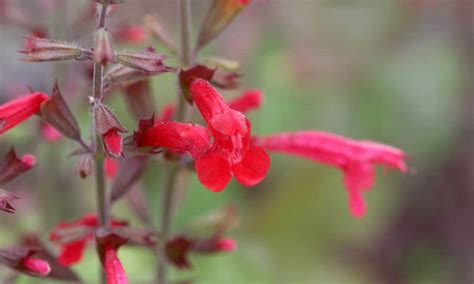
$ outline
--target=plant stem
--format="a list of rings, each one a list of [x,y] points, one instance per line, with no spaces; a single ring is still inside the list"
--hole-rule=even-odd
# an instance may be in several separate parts
[[[166,284],[167,278],[167,267],[166,258],[164,250],[164,246],[171,234],[174,213],[175,197],[180,178],[185,178],[185,173],[186,169],[182,168],[178,165],[172,165],[167,174],[165,184],[162,201],[161,226],[161,231],[162,241],[158,250],[158,262],[156,284]],[[179,6],[181,43],[181,65],[186,68],[192,64],[192,57],[190,41],[191,39],[191,9],[190,0],[180,0]],[[178,95],[177,110],[175,119],[178,121],[183,121],[187,119],[187,103],[183,94],[179,90]]]
[[[93,86],[92,88],[94,101],[92,104],[92,139],[95,152],[95,176],[97,200],[97,212],[100,228],[106,228],[109,223],[109,198],[107,194],[106,185],[104,174],[104,154],[99,135],[97,135],[95,117],[95,103],[103,101],[103,84],[104,66],[98,62],[94,62]],[[97,29],[104,28],[106,23],[107,5],[103,4],[99,6],[101,8]],[[101,283],[106,284],[105,275],[101,267],[100,269]]]

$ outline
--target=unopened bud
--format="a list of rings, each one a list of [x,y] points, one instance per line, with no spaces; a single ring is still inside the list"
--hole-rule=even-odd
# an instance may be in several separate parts
[[[97,30],[94,54],[94,60],[98,63],[102,64],[103,65],[107,64],[109,62],[113,62],[114,60],[115,54],[112,43],[110,35],[107,30],[103,29],[105,28],[101,28]]]
[[[24,49],[18,52],[25,54],[26,57],[22,59],[26,61],[38,62],[49,61],[72,60],[88,60],[92,59],[92,52],[84,49],[73,43],[57,41],[56,40],[46,39],[35,37],[25,37]]]
[[[135,52],[129,51],[121,52],[117,53],[116,58],[116,62],[131,68],[142,71],[151,72],[166,72],[171,70],[171,68],[165,65],[163,62],[167,57],[163,55],[157,53],[151,49],[147,49],[149,50]]]
[[[91,155],[83,155],[79,161],[76,165],[75,170],[75,174],[80,177],[80,178],[85,179],[91,174],[93,167],[93,160]]]

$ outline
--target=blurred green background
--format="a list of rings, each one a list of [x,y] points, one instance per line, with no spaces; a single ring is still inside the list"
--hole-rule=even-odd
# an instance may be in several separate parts
[[[324,130],[357,139],[370,139],[399,147],[409,155],[410,174],[378,171],[376,185],[366,194],[368,213],[361,221],[350,217],[346,194],[339,170],[301,159],[278,155],[272,155],[272,167],[266,179],[256,187],[247,190],[233,180],[225,191],[217,193],[206,190],[191,173],[189,187],[176,216],[176,230],[195,217],[231,203],[239,207],[240,226],[228,235],[237,238],[238,248],[235,252],[208,256],[192,256],[193,269],[185,272],[173,270],[173,280],[193,279],[193,283],[354,283],[473,283],[474,277],[474,87],[474,12],[471,0],[432,1],[408,0],[327,1],[319,0],[255,0],[203,53],[201,59],[208,55],[217,55],[242,62],[242,88],[260,88],[266,96],[262,108],[249,114],[254,133],[263,134],[304,129]],[[14,215],[0,214],[0,246],[12,245],[24,232],[36,232],[45,241],[52,226],[63,219],[70,220],[96,209],[93,179],[82,180],[73,174],[76,159],[66,157],[76,147],[70,140],[48,143],[38,138],[38,124],[35,118],[0,137],[0,151],[2,156],[13,143],[18,153],[30,153],[37,156],[39,166],[5,188],[23,198],[15,203],[17,211]],[[79,117],[83,134],[88,132],[89,119],[86,98],[90,94],[80,63],[26,63],[18,60],[24,29],[5,22],[0,27],[0,102],[25,92],[29,86],[49,93],[54,79],[58,77],[75,114]],[[49,30],[50,37],[76,41],[87,47],[91,45],[93,22],[78,32],[73,23],[87,6],[88,1],[65,0],[57,1],[14,0],[32,21]],[[177,0],[126,0],[111,20],[110,27],[125,23],[141,25],[144,13],[157,13],[174,36],[177,31]],[[125,247],[119,252],[131,283],[145,283],[154,276],[155,258],[150,250]],[[146,174],[142,185],[155,224],[159,219],[163,164],[155,161]],[[154,78],[152,84],[157,110],[176,99],[176,83],[174,74],[165,74]],[[89,247],[85,259],[73,269],[88,283],[97,283],[98,267],[94,249]],[[121,94],[117,93],[107,101],[129,130],[136,128],[136,122],[126,109]],[[115,217],[127,219],[140,227],[140,222],[124,201],[113,208]],[[198,27],[210,1],[192,0],[194,27]],[[22,276],[17,283],[51,283]],[[158,52],[166,52],[151,39],[141,46],[155,45]],[[238,91],[222,92],[228,98],[236,96]],[[0,276],[11,272],[0,268]],[[130,45],[122,48],[140,48]]]

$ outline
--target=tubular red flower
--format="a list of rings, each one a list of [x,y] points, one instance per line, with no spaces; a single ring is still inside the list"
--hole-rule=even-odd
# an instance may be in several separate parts
[[[242,113],[247,112],[260,107],[262,102],[262,98],[263,96],[262,91],[254,89],[256,90],[248,90],[244,92],[238,97],[232,100],[228,103],[230,107],[231,108],[237,111],[244,112]]]
[[[172,122],[169,121],[156,124],[142,131],[137,132],[137,137],[136,141],[138,147],[164,147],[186,152],[195,158],[199,156],[209,148],[210,142],[207,130],[201,126],[188,123]]]
[[[116,248],[111,245],[104,245],[104,262],[103,264],[106,275],[106,279],[108,284],[127,284],[128,280],[124,269],[117,255]]]
[[[48,96],[43,93],[34,93],[15,99],[0,106],[0,134],[2,134],[13,127],[17,125],[39,111],[41,104],[47,100]]]
[[[191,84],[191,92],[195,103],[207,124],[210,131],[213,135],[214,139],[211,149],[197,159],[195,165],[198,175],[199,180],[210,190],[217,191],[223,190],[229,181],[231,176],[235,176],[238,182],[245,186],[252,186],[260,182],[267,174],[270,164],[270,158],[262,148],[258,147],[250,147],[249,142],[251,129],[250,124],[246,117],[240,112],[231,109],[223,99],[211,85],[207,81],[200,79],[196,79]]]
[[[405,156],[404,152],[396,148],[386,145],[370,141],[357,141],[340,136],[324,132],[310,131],[302,131],[298,132],[277,134],[264,137],[258,137],[254,139],[253,144],[261,146],[265,149],[294,155],[310,159],[314,161],[328,164],[339,168],[344,174],[344,183],[349,195],[349,205],[352,215],[359,218],[365,214],[366,210],[366,205],[362,197],[362,192],[368,190],[374,184],[374,166],[378,164],[397,169],[402,172],[406,172],[407,168],[404,162]]]

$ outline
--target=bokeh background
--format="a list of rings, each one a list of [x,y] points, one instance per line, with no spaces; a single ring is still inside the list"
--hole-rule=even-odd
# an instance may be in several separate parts
[[[376,185],[367,194],[368,212],[364,219],[356,220],[348,213],[346,193],[339,170],[301,159],[273,154],[271,172],[264,181],[253,189],[242,188],[234,180],[224,192],[214,193],[203,188],[191,172],[189,189],[183,197],[176,218],[176,230],[197,216],[232,203],[239,208],[240,226],[227,234],[237,239],[239,248],[234,252],[210,256],[192,256],[193,270],[184,272],[173,270],[173,280],[193,279],[193,283],[348,283],[474,283],[474,9],[472,0],[255,0],[204,52],[201,59],[208,55],[217,55],[241,62],[242,88],[260,88],[266,94],[263,107],[249,115],[255,133],[262,134],[303,129],[323,130],[354,138],[380,141],[403,149],[409,156],[410,174],[378,170]],[[0,214],[0,246],[15,244],[26,233],[35,233],[46,242],[49,230],[59,221],[74,219],[96,209],[93,179],[82,180],[73,173],[77,159],[66,157],[75,147],[74,143],[65,139],[50,144],[40,137],[38,119],[34,118],[0,137],[0,155],[4,155],[13,143],[18,153],[30,153],[37,156],[38,166],[8,186],[8,190],[22,197],[15,204],[18,210],[14,215]],[[29,63],[18,60],[23,37],[28,31],[11,23],[2,15],[0,30],[0,103],[27,92],[29,87],[50,93],[54,78],[58,78],[64,94],[79,119],[83,133],[87,133],[89,122],[86,97],[90,95],[82,63]],[[32,22],[48,30],[50,37],[76,41],[86,47],[91,46],[93,23],[77,25],[77,21],[83,14],[90,1],[70,0],[13,0]],[[173,36],[177,31],[177,0],[127,0],[110,21],[111,28],[124,24],[141,25],[145,13],[156,13]],[[125,247],[119,253],[132,283],[145,283],[154,276],[155,259],[152,251]],[[141,185],[153,220],[157,224],[159,219],[163,164],[156,160],[147,172]],[[176,99],[176,84],[174,74],[165,74],[152,79],[152,86],[157,110]],[[94,249],[90,246],[84,260],[73,269],[88,283],[97,283],[98,265]],[[135,129],[136,122],[125,106],[122,94],[116,93],[107,101],[129,130]],[[141,223],[125,201],[114,206],[114,215],[141,227]],[[211,1],[193,0],[193,26],[197,29]],[[120,48],[139,48],[151,45],[164,52],[161,46],[151,39],[140,45],[125,45]],[[16,283],[51,283],[21,276]],[[0,277],[10,275],[9,270],[0,267]],[[222,92],[229,99],[238,92]]]

